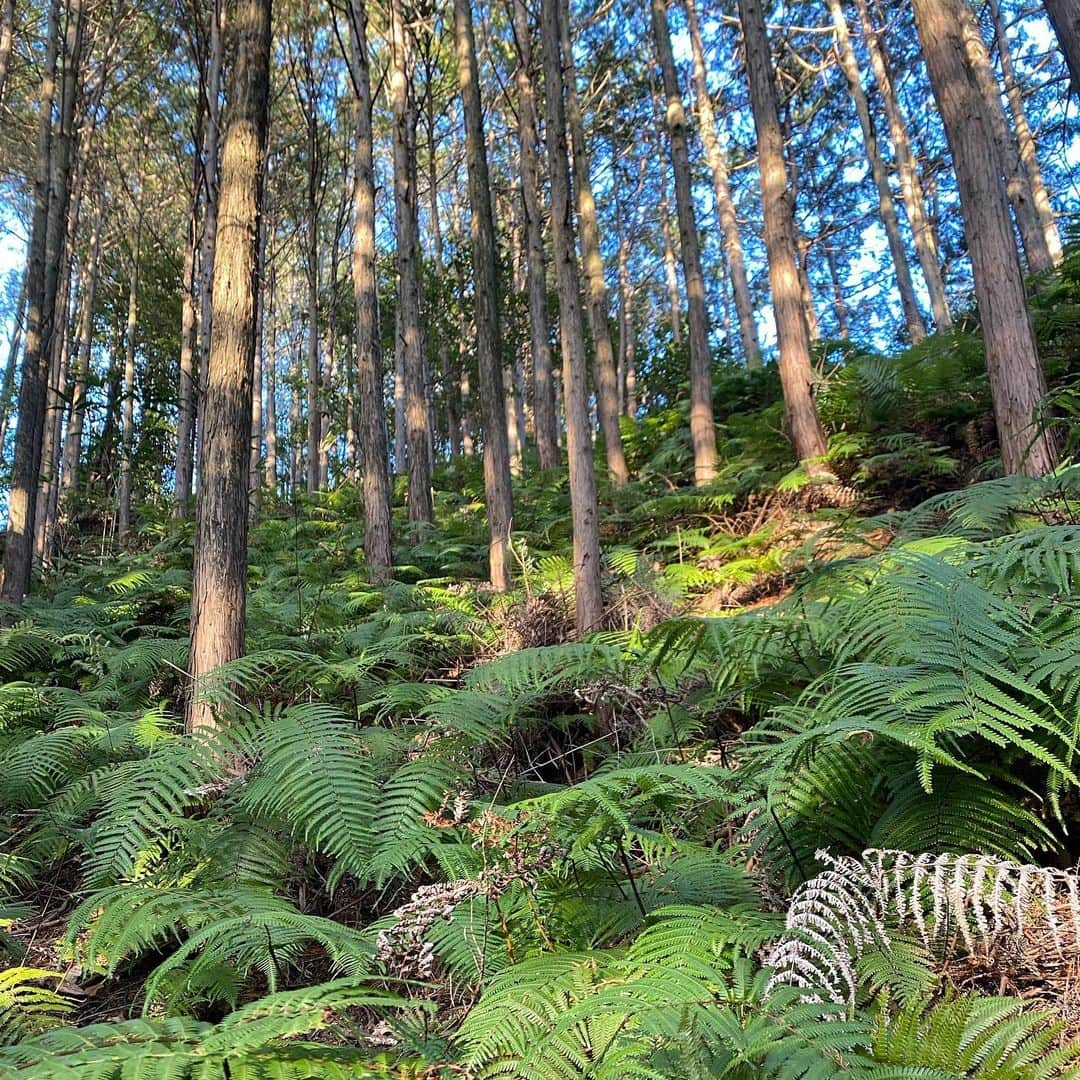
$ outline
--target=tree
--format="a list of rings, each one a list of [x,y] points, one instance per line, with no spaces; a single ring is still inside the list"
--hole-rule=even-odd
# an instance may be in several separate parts
[[[189,729],[216,724],[212,704],[199,694],[199,679],[244,654],[247,563],[248,480],[252,382],[256,333],[259,217],[267,140],[271,27],[271,0],[232,0],[229,23],[236,35],[236,53],[229,79],[229,111],[223,146],[212,310],[214,323],[206,380],[192,593],[190,668],[196,694],[188,714]]]
[[[555,393],[552,367],[546,271],[540,202],[541,192],[535,92],[532,71],[532,33],[525,0],[513,0],[513,28],[518,57],[516,76],[519,148],[519,166],[526,238],[526,264],[535,429],[537,452],[541,469],[553,469],[559,465],[559,451]]]
[[[761,354],[736,210],[730,187],[725,149],[718,136],[711,95],[709,91],[704,48],[695,0],[684,0],[693,55],[693,72],[700,131],[713,180],[716,211],[722,234],[743,351],[747,366],[752,369],[761,367]]]
[[[577,631],[582,635],[601,627],[603,610],[596,487],[586,392],[586,359],[577,262],[575,252],[560,40],[558,0],[541,0],[541,30],[545,83],[545,110],[552,213],[553,257],[559,302],[559,321],[573,536],[573,559]]]
[[[834,29],[837,55],[854,104],[866,153],[877,194],[878,210],[886,235],[908,331],[913,341],[918,342],[926,336],[926,327],[919,308],[885,163],[881,153],[867,98],[862,86],[858,62],[850,37],[842,0],[827,0]]]
[[[8,505],[8,521],[0,598],[18,604],[29,591],[32,569],[37,485],[39,476],[47,392],[47,377],[51,340],[51,311],[55,296],[48,297],[49,278],[46,265],[50,211],[50,174],[53,108],[58,50],[60,2],[52,0],[48,9],[45,55],[41,76],[31,231],[28,249],[27,290],[27,321],[18,404],[18,421]]]
[[[952,154],[975,285],[996,420],[1006,472],[1039,476],[1053,469],[1056,454],[1050,438],[1033,428],[1033,412],[1047,390],[1028,310],[1021,263],[1014,238],[996,149],[995,126],[965,41],[967,10],[963,0],[914,0],[915,19],[932,86]]]
[[[1080,95],[1080,0],[1044,0],[1044,6],[1049,17],[1068,67],[1073,91]]]
[[[409,51],[401,0],[390,0],[391,66],[389,76],[389,94],[393,120],[392,135],[396,240],[398,342],[401,354],[404,423],[407,454],[409,520],[413,522],[432,522],[434,515],[431,479],[427,365],[424,353],[421,327],[416,174],[416,119],[409,79]],[[401,469],[402,445],[395,441],[395,456]]]
[[[502,387],[502,338],[500,322],[495,230],[483,126],[481,101],[470,0],[454,0],[454,21],[459,85],[465,118],[467,169],[470,207],[479,386],[483,424],[483,449],[486,507],[489,530],[489,567],[491,583],[500,591],[510,588],[509,541],[512,513],[509,453]]]
[[[796,453],[801,461],[811,463],[823,456],[827,447],[813,397],[809,330],[796,260],[797,256],[792,202],[784,156],[784,140],[778,113],[775,83],[763,9],[760,0],[738,0],[745,44],[745,65],[757,137],[766,251],[779,348],[779,366],[789,427]]]
[[[686,118],[676,73],[667,14],[667,0],[651,0],[652,25],[657,55],[662,73],[670,153],[675,179],[676,205],[686,292],[690,363],[691,438],[693,445],[695,483],[702,486],[713,481],[716,469],[716,442],[712,403],[711,354],[709,343],[709,324],[697,226],[692,192]]]
[[[622,486],[630,479],[619,426],[619,406],[615,362],[609,326],[610,310],[600,245],[600,232],[590,173],[590,164],[581,105],[576,85],[577,75],[572,53],[569,6],[568,0],[560,0],[560,43],[563,65],[566,109],[573,163],[573,187],[576,200],[586,303],[593,346],[593,380],[596,397],[596,409],[603,437],[609,476],[614,486]]]
[[[378,303],[375,230],[375,185],[372,119],[372,90],[367,35],[366,7],[363,0],[349,0],[350,68],[355,94],[355,152],[353,186],[353,227],[352,270],[356,334],[356,380],[359,415],[358,433],[365,518],[364,554],[370,577],[375,584],[387,581],[392,565],[391,504],[386,423],[384,403],[382,350],[378,329]]]

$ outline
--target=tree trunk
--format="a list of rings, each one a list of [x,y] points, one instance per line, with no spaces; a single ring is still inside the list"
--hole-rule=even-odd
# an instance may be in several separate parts
[[[737,216],[729,182],[725,151],[718,136],[712,101],[709,91],[704,48],[695,0],[684,0],[693,54],[693,71],[700,130],[707,162],[712,174],[718,221],[721,229],[739,326],[740,338],[747,367],[752,369],[761,368],[761,354]]]
[[[353,198],[354,207],[352,265],[356,328],[356,380],[359,403],[359,427],[360,459],[365,519],[364,553],[371,582],[382,585],[390,578],[392,562],[391,501],[381,345],[378,328],[377,263],[371,79],[367,35],[365,0],[350,0],[350,59],[356,97],[355,164]]]
[[[243,655],[247,580],[247,490],[252,382],[256,330],[259,215],[267,140],[271,20],[270,0],[234,0],[232,11],[238,45],[229,81],[230,107],[223,145],[213,304],[214,329],[207,372],[192,594],[190,667],[195,693],[188,716],[189,729],[216,725],[214,707],[200,682],[211,672]]]
[[[196,395],[195,378],[195,352],[197,345],[196,304],[196,258],[198,242],[198,182],[194,186],[188,222],[188,233],[184,255],[182,295],[177,432],[174,490],[174,516],[182,518],[187,516],[192,489]]]
[[[263,429],[263,414],[264,326],[266,317],[265,300],[267,293],[262,284],[266,277],[267,221],[266,207],[261,207],[257,251],[257,278],[259,286],[256,292],[255,331],[252,384],[251,427],[249,450],[248,493],[249,528],[253,527],[260,511],[262,490],[261,453]]]
[[[709,323],[692,192],[686,120],[672,52],[667,13],[666,0],[651,0],[652,25],[657,55],[662,71],[671,159],[675,177],[676,203],[684,277],[687,292],[690,365],[691,433],[694,455],[695,484],[702,485],[712,482],[716,472],[716,442],[712,403],[711,358],[709,343]]]
[[[665,176],[660,178],[660,195],[659,204],[660,220],[664,251],[663,256],[665,279],[671,323],[673,340],[676,345],[681,344],[682,338],[681,302],[677,269],[677,261],[671,228],[670,209]]]
[[[467,170],[470,207],[478,372],[483,426],[483,451],[485,494],[489,533],[489,564],[491,584],[500,592],[510,588],[509,534],[513,517],[508,439],[502,371],[502,339],[500,319],[495,228],[482,118],[482,108],[470,0],[454,0],[454,24],[459,86],[465,119]]]
[[[799,280],[793,212],[784,157],[784,141],[779,119],[775,85],[764,15],[760,0],[738,0],[745,43],[747,77],[758,142],[766,250],[779,347],[779,366],[789,426],[798,459],[811,463],[825,454],[826,444],[813,397],[809,332]]]
[[[999,0],[988,0],[994,26],[1006,96],[1012,117],[1021,163],[1026,174],[1038,218],[1041,225],[1052,262],[1057,266],[1063,258],[1062,243],[1038,159],[1036,147],[1025,109],[1022,90],[1017,79]]]
[[[889,127],[903,199],[921,269],[928,291],[936,330],[947,330],[953,325],[940,265],[937,241],[926,211],[926,204],[906,122],[894,89],[891,66],[880,31],[874,26],[866,0],[855,0],[859,15],[863,37],[869,53],[871,65]]]
[[[264,484],[271,496],[276,496],[278,488],[277,477],[278,467],[277,402],[277,309],[276,266],[271,265],[269,277],[268,330],[266,337],[266,350],[265,369],[266,381],[265,422],[266,454],[264,466]]]
[[[963,10],[955,9],[967,54],[969,68],[983,97],[993,139],[988,149],[996,149],[996,160],[1005,182],[1008,197],[1021,238],[1029,269],[1035,274],[1053,269],[1054,259],[1049,247],[1029,179],[1023,165],[1015,133],[1010,130],[1001,101],[1000,90],[978,23],[971,9],[964,3]]]
[[[71,413],[65,440],[61,478],[61,495],[76,488],[82,446],[93,339],[93,319],[100,268],[103,198],[97,198],[90,248],[90,258],[84,275],[78,336],[78,356],[71,398]]]
[[[609,477],[614,486],[621,487],[629,481],[629,475],[619,425],[619,408],[614,353],[611,341],[609,299],[605,281],[598,220],[590,173],[590,161],[585,137],[583,116],[577,89],[577,74],[572,52],[568,0],[560,0],[560,46],[562,55],[566,110],[573,162],[573,187],[576,201],[586,303],[593,346],[593,378],[598,418],[603,437]]]
[[[526,265],[529,311],[534,421],[538,456],[541,469],[558,468],[560,458],[550,338],[550,328],[540,195],[541,189],[535,92],[532,73],[532,30],[525,0],[514,0],[513,24],[518,53],[518,64],[516,77],[520,152],[519,165],[522,188],[526,239]]]
[[[601,628],[603,614],[598,516],[591,432],[588,417],[584,333],[574,239],[559,26],[559,0],[541,0],[541,25],[545,83],[545,105],[552,212],[553,255],[559,300],[559,319],[572,517],[574,577],[577,631],[582,635]]]
[[[50,168],[53,106],[59,38],[59,0],[54,0],[49,5],[45,52],[39,99],[39,123],[30,238],[28,248],[27,291],[28,317],[18,403],[18,421],[8,503],[8,521],[4,557],[4,572],[0,598],[10,603],[20,603],[30,589],[37,487],[40,468],[51,330],[48,313],[53,301],[47,297],[48,277],[46,270],[50,208]]]
[[[15,376],[19,359],[21,342],[27,314],[27,276],[24,272],[13,320],[7,361],[0,390],[0,456],[5,455],[8,429],[11,415],[11,408],[15,383]]]
[[[122,397],[121,469],[117,534],[122,541],[130,529],[131,519],[132,460],[134,449],[135,424],[134,415],[136,340],[138,313],[138,296],[142,214],[139,209],[134,243],[129,287]]]
[[[885,162],[881,153],[867,98],[862,86],[858,62],[850,37],[842,0],[827,0],[834,28],[837,57],[853,100],[873,181],[877,192],[879,215],[886,233],[907,328],[913,342],[921,341],[926,335],[926,327],[917,301],[906,250],[902,238]]]
[[[1028,311],[1021,264],[1016,247],[994,144],[994,125],[964,39],[968,10],[963,0],[914,0],[915,19],[934,94],[945,128],[955,167],[985,346],[986,359],[1005,472],[1039,476],[1053,469],[1056,457],[1051,440],[1033,426],[1033,412],[1047,390]]]
[[[15,5],[14,0],[3,0],[3,6],[0,12],[0,106],[4,99],[4,92],[14,37],[14,17]]]
[[[401,0],[390,0],[391,66],[389,78],[389,93],[393,119],[392,132],[399,318],[405,438],[409,520],[415,523],[433,521],[434,513],[431,483],[427,380],[420,319],[420,299],[415,151],[415,115],[409,85],[409,57]],[[395,445],[395,456],[401,469],[401,445]]]
[[[319,491],[322,485],[320,470],[321,423],[321,360],[319,346],[319,319],[320,315],[319,292],[318,203],[318,160],[317,115],[308,117],[308,166],[306,238],[307,315],[307,431],[306,484],[309,495]],[[315,103],[308,103],[313,110]]]
[[[1044,0],[1044,5],[1067,63],[1074,92],[1080,95],[1080,0]]]

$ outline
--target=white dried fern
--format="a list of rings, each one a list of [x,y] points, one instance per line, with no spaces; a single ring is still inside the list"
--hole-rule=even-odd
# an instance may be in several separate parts
[[[914,927],[926,948],[955,945],[957,935],[966,951],[991,950],[1005,935],[1048,934],[1058,955],[1074,955],[1080,945],[1080,887],[1075,873],[1013,862],[989,855],[920,854],[873,849],[865,851],[860,859],[817,852],[827,869],[803,885],[793,896],[786,918],[785,933],[766,960],[774,970],[769,986],[790,985],[805,989],[808,1000],[854,1003],[858,958],[869,948],[890,949],[889,930]]]

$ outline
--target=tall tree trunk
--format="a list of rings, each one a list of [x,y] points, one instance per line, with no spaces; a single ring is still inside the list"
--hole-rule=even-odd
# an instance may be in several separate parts
[[[84,274],[78,335],[78,354],[71,398],[71,413],[65,440],[61,478],[61,494],[76,489],[84,430],[93,336],[93,319],[100,269],[103,200],[99,194],[96,203],[90,247],[90,258]]]
[[[842,0],[827,0],[834,28],[837,56],[854,104],[872,177],[877,193],[879,215],[886,233],[907,328],[913,342],[917,342],[926,337],[926,327],[918,305],[906,250],[902,238],[885,162],[882,157],[867,98],[862,86],[858,62],[851,40]]]
[[[24,272],[13,320],[7,361],[0,389],[0,456],[5,455],[8,430],[15,384],[15,377],[19,359],[21,342],[27,315],[27,274]]]
[[[541,29],[545,82],[545,105],[552,212],[553,256],[559,300],[559,319],[572,517],[574,577],[577,631],[582,635],[600,628],[603,618],[603,607],[596,489],[587,401],[586,356],[574,236],[559,28],[559,0],[541,0]]]
[[[174,517],[186,517],[192,489],[196,395],[195,380],[195,353],[197,345],[196,304],[196,258],[198,243],[198,179],[196,175],[188,221],[188,233],[185,245],[182,289],[177,431],[174,483]]]
[[[267,213],[264,205],[260,210],[257,256],[257,278],[259,285],[256,294],[255,323],[255,338],[252,379],[251,428],[249,451],[248,491],[249,528],[253,526],[260,512],[262,490],[261,451],[263,431],[263,381],[265,336],[264,327],[266,318],[265,301],[267,294],[262,285],[266,278],[266,257],[268,230]]]
[[[599,226],[590,173],[590,161],[585,136],[583,115],[577,88],[577,74],[572,52],[568,0],[559,0],[560,38],[567,119],[573,160],[573,187],[576,200],[586,304],[593,345],[593,379],[599,423],[603,435],[609,478],[615,487],[626,485],[629,477],[619,426],[619,408],[614,356],[609,325],[610,310],[601,252]]]
[[[926,203],[905,118],[895,92],[890,61],[880,31],[874,26],[867,0],[855,0],[864,39],[888,124],[904,203],[922,273],[926,284],[936,329],[945,330],[953,326],[940,264],[937,240],[926,210]]]
[[[225,48],[226,5],[231,0],[209,0],[209,46],[207,72],[201,92],[205,93],[204,118],[201,152],[202,218],[199,246],[199,361],[196,379],[196,411],[193,456],[196,464],[202,459],[199,444],[202,432],[204,399],[212,331],[214,268],[217,228],[219,218],[221,103],[222,74]]]
[[[391,66],[389,81],[389,93],[393,119],[392,137],[394,178],[398,302],[407,460],[409,521],[414,522],[432,522],[434,515],[432,489],[426,365],[421,328],[415,152],[415,113],[410,93],[408,47],[401,0],[390,0]],[[395,445],[395,457],[400,454],[400,447]]]
[[[320,314],[319,291],[318,200],[318,161],[319,147],[317,133],[318,117],[313,115],[308,118],[308,172],[306,214],[306,247],[307,311],[308,316],[307,341],[307,427],[306,484],[309,495],[319,491],[322,485],[320,469],[321,423],[321,359],[319,347],[319,322]],[[317,106],[309,101],[309,107],[314,110]]]
[[[675,177],[676,203],[684,277],[687,292],[690,365],[691,437],[693,443],[695,483],[701,486],[712,482],[716,472],[716,442],[712,403],[711,358],[709,343],[709,322],[692,191],[686,118],[675,68],[668,22],[666,0],[651,0],[652,28],[663,79],[671,158]]]
[[[834,306],[840,339],[847,341],[850,336],[850,330],[848,306],[843,293],[843,287],[839,271],[836,252],[832,244],[827,239],[824,246],[825,257],[833,290]]]
[[[682,336],[681,302],[677,269],[677,257],[675,251],[671,227],[670,208],[666,183],[666,177],[661,176],[659,206],[661,230],[663,242],[663,259],[673,340],[676,345],[681,344]]]
[[[1035,273],[1050,271],[1054,265],[1053,255],[1049,247],[1029,179],[1023,165],[1016,135],[1009,127],[1001,101],[1000,90],[979,25],[972,10],[965,3],[962,10],[956,9],[968,59],[968,66],[983,97],[993,139],[990,148],[996,148],[996,160],[1005,182],[1008,197],[1021,238],[1029,269]]]
[[[963,0],[914,0],[916,25],[956,171],[986,354],[986,359],[1005,471],[1039,476],[1053,469],[1056,455],[1051,440],[1033,427],[1033,412],[1047,390],[1028,311],[1021,264],[1016,247],[994,144],[994,123],[964,41],[969,12]]]
[[[633,315],[633,289],[630,278],[629,261],[630,240],[623,219],[620,205],[617,201],[619,241],[618,259],[620,347],[620,383],[621,403],[624,415],[631,419],[636,417],[637,410],[636,387],[636,345]]]
[[[3,5],[0,11],[0,105],[2,105],[14,36],[14,19],[15,5],[14,0],[3,0]]]
[[[489,533],[489,577],[496,590],[504,591],[510,588],[509,536],[513,514],[508,439],[502,371],[502,347],[494,218],[483,128],[482,109],[470,0],[454,0],[454,24],[459,86],[465,119],[467,170],[470,207],[478,372],[483,424],[483,451],[485,494]]]
[[[356,379],[359,402],[359,444],[365,519],[364,553],[370,579],[378,585],[389,580],[392,564],[391,501],[381,345],[378,328],[377,268],[371,78],[367,36],[365,0],[350,0],[350,59],[356,97],[355,164],[354,168],[352,275],[355,303],[356,337]]]
[[[30,589],[37,484],[40,467],[49,357],[48,346],[51,342],[50,310],[54,298],[47,298],[48,279],[46,264],[50,210],[50,165],[52,137],[52,119],[59,37],[59,0],[54,0],[49,4],[45,52],[39,98],[39,120],[32,219],[28,253],[27,286],[27,324],[18,405],[18,422],[8,504],[8,521],[4,557],[4,572],[0,598],[10,603],[20,603]]]
[[[743,354],[748,368],[761,368],[761,354],[737,216],[730,186],[725,151],[718,136],[712,101],[709,92],[704,48],[695,0],[684,0],[693,54],[693,71],[700,130],[707,162],[712,173],[717,215],[722,234],[738,321]]]
[[[540,195],[541,189],[535,92],[532,73],[532,31],[525,0],[514,0],[513,25],[518,54],[518,64],[516,77],[519,135],[519,166],[522,189],[526,238],[526,268],[529,311],[534,421],[538,456],[541,469],[557,468],[560,459],[550,339],[550,328]]]
[[[132,467],[135,432],[134,405],[135,397],[135,372],[140,250],[141,246],[142,212],[139,208],[132,258],[129,288],[122,398],[121,469],[117,534],[122,541],[131,527]]]
[[[1080,95],[1080,0],[1044,0],[1044,5],[1067,63],[1074,92]]]
[[[826,444],[813,397],[809,331],[799,281],[793,212],[784,157],[784,141],[778,113],[775,81],[761,0],[738,0],[745,44],[747,76],[758,144],[766,250],[779,347],[779,365],[787,416],[795,449],[800,461],[811,462],[824,456]]]
[[[264,466],[264,484],[271,496],[277,495],[278,484],[277,382],[277,332],[278,302],[276,285],[277,279],[276,266],[271,265],[269,277],[268,330],[266,337],[266,358],[265,362],[266,382],[265,422],[266,456]]]
[[[1062,244],[1049,196],[1039,163],[1035,142],[1025,110],[1022,88],[1018,82],[999,0],[988,0],[993,23],[1007,99],[1012,117],[1021,163],[1026,174],[1035,207],[1051,259],[1055,265],[1060,264],[1063,256]]]
[[[187,723],[193,729],[216,724],[213,706],[200,683],[210,672],[243,655],[247,582],[247,489],[253,364],[256,332],[259,217],[267,140],[271,20],[270,0],[234,0],[231,10],[237,43],[229,84],[230,107],[223,145],[213,305],[214,330],[207,372],[192,594],[190,669],[195,688]]]

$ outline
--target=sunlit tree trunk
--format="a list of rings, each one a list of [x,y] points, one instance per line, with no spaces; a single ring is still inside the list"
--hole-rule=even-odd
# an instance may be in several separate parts
[[[1049,196],[1039,163],[1035,142],[1025,109],[1022,89],[1018,81],[999,0],[987,0],[993,21],[1004,84],[1022,165],[1026,174],[1035,207],[1051,259],[1055,265],[1059,264],[1063,256],[1062,244]]]
[[[709,92],[704,48],[695,0],[684,0],[693,54],[693,71],[700,131],[707,161],[712,175],[718,220],[722,234],[738,321],[742,349],[747,366],[751,369],[761,367],[761,356],[741,237],[733,198],[730,187],[725,151],[717,132],[712,100]]]
[[[142,209],[136,211],[138,219],[131,259],[128,299],[128,309],[125,339],[125,358],[121,404],[122,417],[121,426],[121,468],[117,525],[117,535],[122,541],[131,527],[132,470],[135,436],[135,368],[138,313],[138,297],[142,223]]]
[[[1080,94],[1080,0],[1044,0],[1044,5],[1067,63],[1074,93]]]
[[[278,317],[277,270],[272,264],[269,275],[267,308],[268,314],[268,326],[265,342],[265,371],[266,393],[264,416],[265,424],[266,455],[264,465],[264,485],[272,496],[277,494],[278,484],[277,382],[277,321]]]
[[[873,181],[877,192],[878,210],[886,235],[895,273],[906,324],[912,341],[917,342],[926,337],[926,327],[918,305],[906,250],[901,233],[885,162],[881,153],[867,97],[863,89],[858,62],[851,40],[842,0],[827,0],[835,35],[837,56],[854,104]]]
[[[196,257],[198,241],[198,168],[196,164],[196,178],[188,220],[188,234],[185,246],[182,289],[177,431],[174,490],[174,516],[186,517],[192,488],[196,397],[195,376],[195,356],[197,345],[196,296]]]
[[[375,186],[372,119],[372,97],[365,0],[350,0],[350,60],[356,98],[353,221],[352,275],[356,313],[356,376],[359,416],[360,461],[365,517],[364,553],[370,579],[377,584],[388,580],[392,565],[391,503],[381,344],[378,329],[378,306],[375,228]]]
[[[53,0],[48,9],[46,39],[39,97],[39,118],[27,276],[27,323],[18,404],[18,421],[8,503],[8,521],[4,555],[4,574],[0,594],[4,601],[20,603],[30,588],[37,486],[40,468],[51,333],[51,309],[55,294],[49,298],[46,265],[50,211],[50,168],[53,108],[59,38],[59,0]]]
[[[15,386],[15,378],[19,360],[20,350],[27,312],[27,275],[24,271],[13,318],[8,356],[0,389],[0,456],[5,452]]]
[[[6,82],[14,37],[14,19],[15,5],[14,0],[3,0],[3,5],[0,11],[0,104],[3,103]]]
[[[516,76],[519,138],[519,168],[522,187],[526,241],[526,267],[529,310],[533,405],[537,451],[541,470],[558,467],[559,455],[555,392],[552,365],[545,259],[540,202],[541,182],[538,148],[536,101],[532,70],[532,30],[525,0],[514,0],[513,24],[518,53],[518,63]]]
[[[961,9],[952,8],[958,18],[968,59],[968,67],[984,99],[985,111],[993,138],[989,150],[996,149],[996,160],[1004,178],[1008,197],[1022,242],[1029,269],[1037,273],[1053,269],[1054,262],[1029,178],[1024,168],[1016,135],[1010,128],[1001,101],[1000,90],[979,25],[972,10],[964,3]]]
[[[391,60],[389,78],[389,95],[393,119],[392,136],[396,233],[396,253],[402,380],[408,484],[408,508],[410,522],[432,522],[434,515],[432,490],[426,365],[420,318],[420,299],[415,151],[415,115],[409,84],[409,57],[401,0],[390,0]],[[395,445],[395,457],[401,457],[401,445]]]
[[[687,123],[674,63],[667,14],[666,0],[651,0],[652,27],[663,80],[670,151],[675,179],[676,203],[684,278],[686,288],[690,362],[691,437],[693,446],[695,483],[699,485],[709,484],[716,476],[716,441],[712,403],[711,357],[709,342],[709,322],[692,191],[687,134]]]
[[[813,397],[809,332],[798,275],[793,211],[784,156],[784,141],[778,113],[775,83],[763,9],[760,0],[738,0],[745,43],[745,61],[758,144],[764,223],[764,232],[779,348],[779,367],[791,437],[799,459],[809,463],[823,456],[827,447]]]
[[[940,265],[937,240],[926,210],[926,204],[906,122],[894,89],[891,66],[880,31],[874,25],[866,0],[855,0],[864,40],[868,50],[872,70],[888,123],[904,203],[922,273],[927,287],[936,330],[950,329],[952,321]]]
[[[78,353],[72,391],[70,419],[65,439],[61,477],[61,495],[76,488],[81,455],[93,339],[94,313],[99,275],[102,235],[103,201],[100,195],[97,199],[90,243],[90,254],[83,281],[78,334]]]
[[[584,120],[577,89],[577,77],[571,44],[568,0],[560,0],[560,37],[567,118],[573,161],[573,190],[576,201],[586,304],[593,347],[593,380],[598,418],[603,437],[609,477],[614,486],[622,486],[630,479],[619,427],[619,409],[614,357],[609,324],[610,309],[601,252],[599,226],[590,172],[590,161],[585,137]]]
[[[553,255],[559,302],[559,321],[563,366],[563,385],[572,518],[576,625],[580,635],[600,628],[603,617],[599,533],[591,431],[588,418],[584,334],[574,236],[560,42],[558,0],[541,0],[541,29],[545,82],[545,107],[552,210]]]
[[[915,18],[934,93],[945,128],[955,168],[984,341],[987,365],[1005,471],[1039,476],[1053,469],[1056,455],[1051,440],[1033,427],[1033,412],[1047,390],[1027,306],[1022,269],[1015,242],[994,142],[994,123],[964,39],[969,12],[963,0],[914,0]]]
[[[255,338],[253,361],[251,406],[251,430],[249,448],[248,489],[249,528],[254,525],[260,511],[262,490],[261,453],[263,426],[263,381],[265,338],[266,304],[267,291],[262,284],[266,278],[266,254],[268,239],[267,209],[261,207],[257,254],[257,278],[259,285],[256,291],[255,326]]]
[[[213,706],[198,684],[206,675],[243,654],[247,577],[247,497],[252,381],[256,331],[259,216],[267,139],[271,24],[270,0],[234,0],[232,10],[237,44],[229,84],[229,114],[223,145],[213,304],[214,329],[207,372],[192,593],[190,671],[196,690],[187,719],[191,729],[216,724]]]

